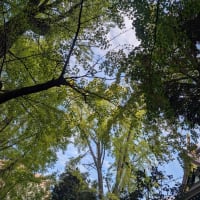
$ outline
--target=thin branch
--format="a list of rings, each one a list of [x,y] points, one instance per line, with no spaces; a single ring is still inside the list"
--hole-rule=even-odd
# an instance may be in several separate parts
[[[82,165],[87,167],[87,169],[91,168],[95,170],[96,170],[96,168],[94,162],[92,163],[82,163],[84,164]]]
[[[11,141],[7,141],[7,143],[4,143],[3,146],[0,146],[0,151],[1,151],[5,150],[14,146],[16,146],[21,143],[26,142],[24,141],[33,137],[37,137],[37,133],[34,133],[30,135],[24,135],[26,134],[19,136],[20,137],[14,139]]]
[[[18,103],[22,106],[26,113],[27,112],[34,120],[34,117],[27,107],[26,107],[24,103],[20,101],[17,100],[19,99],[16,99]],[[33,107],[32,104],[31,106]],[[23,97],[22,96],[22,98],[23,98]],[[36,111],[36,113],[37,113],[37,112]]]
[[[102,166],[104,162],[106,149],[104,143],[102,146],[102,152],[101,156],[102,160],[101,159],[101,164]]]
[[[6,58],[6,53],[7,43],[6,45],[7,41],[7,37],[5,24],[6,24],[4,12],[4,11],[2,7],[3,13],[3,19],[4,23],[3,28],[4,39],[3,42],[4,40],[3,45],[4,51],[3,58],[0,68],[0,79],[1,77],[1,76],[3,68]]]
[[[110,184],[109,186],[108,178],[105,178],[107,188],[109,193],[111,193]]]
[[[39,106],[44,108],[49,109],[56,112],[63,113],[63,111],[58,109],[59,108],[56,108],[52,106],[50,106],[50,105],[43,102],[38,101],[34,99],[32,99],[27,96],[23,96],[23,99],[33,102],[33,103],[38,105]]]
[[[12,52],[9,50],[8,53],[10,54],[20,62],[21,62],[24,67],[28,73],[31,78],[34,84],[35,83],[36,85],[37,82],[29,70],[24,61],[17,56]]]
[[[86,138],[87,143],[91,154],[95,165],[97,170],[98,167],[97,158],[96,157],[93,150],[91,145],[88,139]]]
[[[0,132],[3,132],[8,125],[9,125],[12,120],[12,118],[8,119],[6,118],[3,122],[5,123],[3,127],[1,127]]]
[[[157,39],[157,29],[159,18],[159,14],[160,0],[157,0],[156,9],[155,24],[155,26],[153,32],[153,45],[150,51],[151,51],[150,56],[150,70],[152,66],[152,56],[156,45]],[[151,77],[151,74],[150,75]]]
[[[105,97],[106,96],[102,96],[98,94],[93,92],[80,87],[76,86],[79,90],[80,92],[81,90],[81,94],[86,97],[90,94],[91,95],[96,97],[100,99],[103,99],[116,106],[110,99]],[[75,88],[73,87],[72,87],[73,89]]]
[[[44,57],[42,56],[52,53],[57,53],[54,51],[49,51],[47,54],[46,52],[34,54],[22,57],[18,57],[13,59],[9,59],[8,61],[8,59],[4,62],[6,63],[13,62],[17,60],[21,60],[30,58],[40,56]],[[64,62],[60,60],[56,60],[52,59],[53,60],[59,62]],[[51,59],[51,58],[48,57],[48,59]]]
[[[65,72],[70,60],[72,54],[77,40],[80,30],[81,26],[81,20],[83,8],[83,1],[85,0],[81,0],[80,9],[78,20],[78,23],[76,32],[74,38],[72,42],[72,44],[69,51],[67,58],[63,67],[63,69],[60,75],[60,77],[64,77]]]

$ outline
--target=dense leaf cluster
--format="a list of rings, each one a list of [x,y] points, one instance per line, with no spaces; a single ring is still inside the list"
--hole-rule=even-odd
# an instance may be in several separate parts
[[[87,179],[87,174],[81,174],[78,169],[73,170],[71,169],[66,169],[65,172],[60,175],[58,184],[53,187],[51,197],[52,200],[87,200],[89,199],[94,200],[98,199],[96,197],[95,190],[89,187],[89,185],[86,179]]]
[[[122,9],[129,10],[131,15],[133,15],[133,25],[135,28],[137,37],[142,43],[132,51],[129,56],[122,69],[133,81],[137,81],[140,85],[140,87],[145,94],[146,101],[151,114],[154,113],[164,113],[168,116],[184,117],[185,123],[189,123],[191,127],[198,126],[200,123],[199,98],[199,76],[200,72],[199,61],[199,43],[200,39],[199,26],[199,14],[200,6],[199,1],[168,1],[164,0],[152,1],[144,0],[146,1],[133,1],[131,8],[123,4],[120,5]]]

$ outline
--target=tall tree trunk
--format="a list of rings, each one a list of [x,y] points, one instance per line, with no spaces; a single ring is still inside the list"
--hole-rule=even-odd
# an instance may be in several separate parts
[[[96,149],[96,155],[88,139],[87,140],[88,146],[92,157],[94,162],[95,167],[97,171],[98,181],[98,198],[101,200],[104,198],[103,181],[102,167],[103,161],[103,153],[104,149],[103,144],[101,147],[101,142],[99,141],[95,141]]]
[[[103,182],[102,167],[102,153],[103,149],[102,151],[100,143],[99,141],[97,144],[97,165],[98,181],[99,198],[100,200],[103,199],[104,190],[103,189]]]

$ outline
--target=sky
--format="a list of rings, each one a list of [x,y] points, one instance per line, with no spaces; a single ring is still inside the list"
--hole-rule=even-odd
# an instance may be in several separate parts
[[[118,49],[123,48],[124,45],[133,45],[134,47],[138,45],[139,43],[132,28],[132,23],[126,16],[125,18],[125,24],[126,28],[123,30],[118,29],[120,28],[113,28],[110,32],[108,36],[110,39],[112,45],[109,49]],[[49,168],[49,172],[56,172],[59,174],[63,172],[67,162],[71,157],[75,157],[79,155],[79,153],[77,149],[72,145],[74,144],[69,144],[67,147],[66,151],[58,151],[57,153],[58,159],[54,167],[50,169]],[[161,169],[167,173],[165,174],[172,175],[173,175],[173,177],[181,182],[182,177],[183,175],[183,171],[177,159],[178,155],[174,155],[174,161],[167,164],[160,168]],[[106,169],[110,166],[111,158],[107,157],[105,160],[104,165],[104,169]],[[96,179],[96,175],[94,171],[90,173],[90,177],[92,181],[93,180]],[[79,167],[80,171],[85,172],[88,170],[82,165],[79,165]],[[105,51],[100,50],[102,51],[97,51],[99,57],[103,56],[105,55]],[[87,156],[84,158],[84,162],[90,161],[91,157]]]

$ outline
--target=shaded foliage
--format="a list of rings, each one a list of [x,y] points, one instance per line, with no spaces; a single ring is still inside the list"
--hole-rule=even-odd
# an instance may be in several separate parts
[[[200,124],[199,95],[200,72],[199,55],[199,48],[198,44],[200,40],[199,29],[199,19],[200,5],[198,0],[190,1],[165,1],[161,0],[155,1],[132,1],[132,7],[128,7],[128,5],[120,4],[120,8],[125,10],[134,16],[133,21],[137,36],[141,43],[129,55],[126,61],[122,65],[121,71],[126,73],[133,81],[137,81],[145,95],[147,105],[150,114],[153,118],[161,113],[171,117],[175,116],[178,120],[180,116],[184,118],[184,122],[189,124],[192,128]]]
[[[0,2],[0,137],[0,160],[6,161],[6,165],[0,167],[0,176],[1,180],[4,184],[0,188],[0,192],[5,198],[8,194],[14,197],[19,185],[24,186],[30,181],[30,177],[37,172],[43,172],[55,162],[57,158],[56,152],[60,149],[65,149],[68,141],[63,142],[62,137],[69,138],[72,133],[70,121],[73,114],[72,112],[67,112],[72,103],[70,102],[76,99],[84,103],[86,96],[91,95],[95,99],[98,94],[93,94],[85,90],[89,78],[94,77],[96,63],[93,59],[93,47],[105,49],[108,45],[107,34],[111,26],[115,24],[108,13],[108,8],[112,6],[112,2],[100,1],[74,0],[70,1],[66,0],[57,0],[53,1],[45,0],[38,0],[18,1],[6,0]],[[27,175],[24,179],[24,172],[17,168],[22,165],[27,171]],[[115,16],[119,15],[115,12]],[[103,25],[108,22],[106,26]]]
[[[74,145],[83,150],[89,148],[96,170],[100,165],[99,197],[103,199],[103,180],[108,180],[108,198],[113,199],[118,199],[123,189],[124,195],[120,198],[142,198],[145,192],[152,198],[163,198],[159,191],[171,192],[168,185],[166,188],[156,176],[163,177],[156,167],[146,172],[138,169],[144,169],[146,164],[164,163],[171,159],[171,154],[182,147],[182,135],[177,131],[180,126],[194,128],[200,124],[200,85],[199,46],[200,39],[199,32],[200,4],[198,0],[190,1],[182,0],[178,1],[164,0],[151,1],[147,0],[122,1],[58,0],[53,1],[43,0],[13,1],[7,0],[0,3],[0,106],[0,158],[7,163],[0,169],[1,179],[4,184],[0,189],[0,193],[5,197],[9,193],[14,195],[21,181],[23,186],[27,183],[34,172],[43,171],[56,161],[56,151],[60,149],[65,150],[71,136],[74,140]],[[133,23],[140,45],[127,54],[122,50],[108,52],[102,60],[96,60],[95,48],[105,49],[109,47],[108,32],[116,23],[123,28],[123,14],[128,14]],[[67,198],[66,194],[71,195],[70,199],[97,197],[90,190],[87,181],[79,171],[67,169],[66,173],[62,174],[58,185],[54,187],[54,199]],[[106,179],[102,174],[102,165],[106,151],[114,160],[109,169],[111,173],[106,174]],[[115,83],[105,81],[107,75],[113,78],[117,75]],[[91,144],[97,148],[99,156],[94,155]],[[18,166],[22,166],[27,170],[27,174],[22,170]],[[84,193],[84,189],[89,192]]]
[[[87,199],[95,200],[97,199],[95,190],[90,188],[89,184],[87,181],[87,174],[80,173],[78,169],[73,170],[71,169],[66,169],[64,173],[62,173],[59,177],[58,183],[53,187],[51,195],[51,199],[54,200],[89,200]]]
[[[174,180],[172,175],[164,175],[162,171],[158,170],[158,168],[156,167],[152,167],[150,175],[148,175],[145,171],[141,171],[141,170],[136,171],[136,190],[133,192],[129,193],[125,190],[121,195],[121,196],[120,200],[138,200],[142,199],[157,200],[163,199],[161,200],[167,199],[170,197],[175,197],[179,192],[180,183],[179,183]]]

